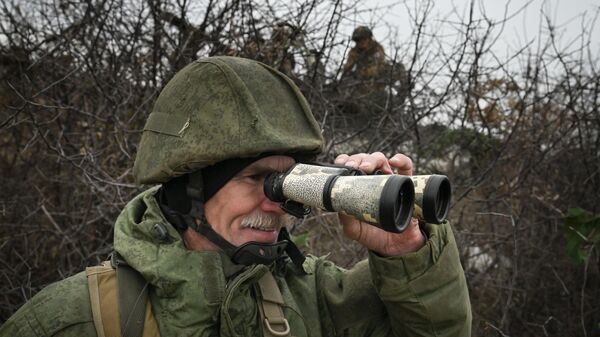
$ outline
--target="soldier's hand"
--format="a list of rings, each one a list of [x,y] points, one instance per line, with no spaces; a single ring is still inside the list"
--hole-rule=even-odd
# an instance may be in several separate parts
[[[419,228],[417,220],[413,218],[410,224],[403,233],[393,233],[387,232],[375,226],[360,221],[351,216],[340,214],[339,216],[344,229],[344,233],[347,237],[360,243],[369,249],[383,256],[396,256],[405,254],[416,251],[425,245],[425,238]],[[402,175],[412,175],[412,160],[408,157],[402,154],[396,154],[388,159],[382,152],[375,152],[370,154],[364,153],[351,155],[343,154],[338,156],[335,160],[335,164],[342,165],[359,169],[368,174],[379,171],[385,174],[391,174],[396,173]]]

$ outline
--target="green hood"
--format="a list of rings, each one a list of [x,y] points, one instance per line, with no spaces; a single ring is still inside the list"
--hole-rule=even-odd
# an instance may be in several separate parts
[[[150,283],[149,292],[153,313],[157,321],[162,336],[240,336],[254,336],[260,329],[254,288],[259,278],[270,269],[274,272],[278,267],[278,275],[291,274],[290,268],[295,269],[291,263],[283,262],[269,267],[262,265],[242,266],[233,264],[227,255],[220,252],[199,252],[186,249],[179,233],[165,219],[155,198],[159,186],[146,191],[134,198],[125,208],[115,223],[114,248],[130,266],[140,272],[146,281]],[[298,331],[306,331],[306,323],[297,317],[290,320],[290,324]],[[166,229],[170,238],[165,242],[154,228],[157,224]],[[294,296],[288,288],[281,290],[286,302],[295,304]],[[303,311],[295,305],[290,305],[290,310]],[[303,288],[308,287],[303,282],[311,282],[309,277],[301,283]],[[317,304],[314,298],[310,306],[317,308]],[[306,332],[297,334],[298,337],[306,336]],[[318,317],[315,311],[313,319]]]
[[[152,285],[150,293],[154,312],[163,336],[186,334],[201,336],[207,334],[217,322],[220,304],[224,296],[226,278],[224,270],[231,265],[227,257],[217,252],[200,252],[187,250],[178,232],[164,218],[154,197],[159,187],[155,187],[141,194],[131,201],[115,222],[114,249]],[[168,232],[171,242],[162,242],[154,228],[155,224],[161,224]],[[206,291],[208,284],[213,286],[210,292]],[[186,322],[184,327],[181,322]],[[201,272],[208,270],[212,272]]]

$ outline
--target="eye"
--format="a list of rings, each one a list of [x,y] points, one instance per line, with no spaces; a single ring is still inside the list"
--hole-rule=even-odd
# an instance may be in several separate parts
[[[263,174],[254,174],[252,175],[248,175],[247,178],[253,181],[259,182],[260,181],[265,178]]]
[[[245,181],[246,180],[253,183],[262,183],[264,180],[266,176],[264,173],[250,173],[244,176]]]

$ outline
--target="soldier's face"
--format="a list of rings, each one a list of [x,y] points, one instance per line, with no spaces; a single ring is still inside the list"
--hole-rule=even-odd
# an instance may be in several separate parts
[[[356,41],[356,47],[362,50],[367,49],[369,44],[369,38],[363,38]]]
[[[226,184],[210,199],[204,204],[206,218],[214,230],[231,243],[238,246],[250,241],[255,241],[263,243],[271,243],[276,242],[279,231],[284,224],[284,213],[277,203],[271,201],[265,197],[263,190],[264,179],[270,172],[284,172],[296,162],[290,156],[270,156],[258,160],[241,171]]]

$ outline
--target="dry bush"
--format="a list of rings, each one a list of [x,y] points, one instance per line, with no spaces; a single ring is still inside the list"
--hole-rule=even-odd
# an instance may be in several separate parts
[[[339,32],[342,26],[355,25],[356,2],[298,1],[291,5],[246,1],[197,2],[154,0],[138,3],[119,0],[89,1],[83,4],[42,0],[26,2],[2,1],[0,12],[0,187],[3,193],[0,199],[0,322],[4,321],[21,305],[44,286],[99,262],[111,251],[113,222],[129,199],[144,188],[135,186],[130,172],[145,119],[162,87],[177,70],[199,56],[234,55],[260,59],[289,74],[306,94],[328,140],[322,160],[330,160],[339,153],[364,151],[403,152],[412,156],[417,174],[444,173],[451,178],[454,188],[453,210],[450,217],[457,233],[474,309],[474,334],[508,336],[600,336],[600,278],[598,244],[589,238],[583,246],[589,257],[580,265],[565,254],[565,218],[570,207],[577,207],[600,214],[600,131],[598,57],[590,45],[593,21],[584,21],[579,46],[562,49],[549,19],[536,40],[506,58],[493,54],[493,45],[502,37],[505,20],[495,21],[477,13],[474,3],[465,13],[445,20],[433,17],[433,3],[428,1],[406,6],[411,18],[412,33],[405,41],[393,40],[386,48],[388,59],[382,90],[362,99],[353,94],[353,84],[340,80],[343,58],[349,47],[348,36]],[[365,249],[342,238],[334,215],[314,215],[294,228],[293,233],[305,242],[304,249],[317,255],[331,253],[330,258],[346,267],[365,257]],[[441,28],[450,29],[455,42],[449,47]]]

